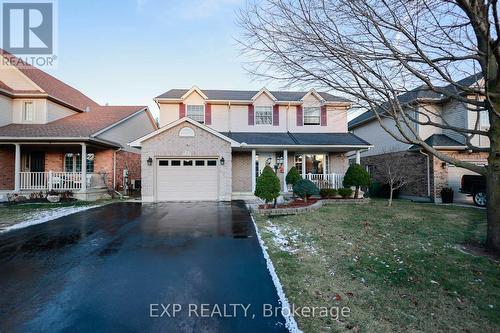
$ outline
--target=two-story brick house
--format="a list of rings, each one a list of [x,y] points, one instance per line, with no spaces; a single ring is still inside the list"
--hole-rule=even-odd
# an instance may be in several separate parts
[[[35,192],[45,192],[51,190],[72,191],[78,199],[94,199],[110,190],[122,189],[124,170],[128,171],[128,183],[135,179],[140,180],[140,150],[127,146],[129,142],[157,129],[155,122],[146,106],[106,106],[100,105],[76,89],[39,69],[26,64],[11,54],[0,50],[0,200],[4,200],[9,193],[28,195]]]
[[[370,144],[347,131],[347,112],[352,103],[346,99],[313,90],[306,92],[291,92],[269,91],[265,88],[259,91],[205,90],[194,87],[190,89],[173,89],[159,96],[155,100],[160,109],[160,129],[135,141],[130,145],[142,148],[142,189],[143,201],[219,200],[223,201],[251,196],[255,188],[256,178],[267,164],[275,169],[282,183],[283,192],[289,191],[283,179],[290,168],[295,165],[303,176],[314,181],[321,187],[339,187],[348,165],[347,153],[371,148]]]
[[[440,192],[443,187],[452,187],[458,201],[470,201],[466,196],[460,193],[461,179],[464,174],[476,174],[471,171],[448,164],[427,153],[418,146],[398,141],[383,129],[373,111],[368,111],[349,122],[349,130],[358,136],[373,143],[375,148],[361,153],[361,164],[367,167],[375,180],[380,180],[380,165],[383,160],[393,158],[395,154],[404,155],[408,166],[404,170],[412,180],[411,184],[401,190],[401,196],[413,199],[428,199],[436,202],[440,202]],[[487,130],[489,126],[489,119],[486,111],[479,112],[475,111],[473,106],[452,100],[425,87],[419,87],[399,96],[402,105],[410,105],[417,109],[417,113],[421,122],[425,122],[428,115],[432,121],[443,124],[443,122],[456,127],[474,129],[477,121],[481,130]],[[479,165],[487,165],[488,152],[473,150],[466,146],[466,138],[458,132],[433,126],[415,124],[415,129],[419,136],[430,146],[457,159],[470,162]],[[489,148],[489,137],[476,135],[472,137],[470,141],[473,146],[481,148]],[[468,86],[482,83],[480,77],[474,75],[457,82],[461,85]],[[384,125],[397,134],[394,120],[389,117],[383,118]]]

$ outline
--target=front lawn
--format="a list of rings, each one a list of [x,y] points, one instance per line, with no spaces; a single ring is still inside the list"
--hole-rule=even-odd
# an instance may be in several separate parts
[[[9,205],[8,204],[0,205],[0,232],[9,228],[15,225],[35,223],[56,218],[62,215],[66,215],[74,211],[98,205],[102,205],[112,201],[89,202],[79,201],[60,203],[33,203]]]
[[[486,212],[479,209],[395,201],[393,208],[388,208],[385,201],[375,200],[365,205],[335,205],[327,206],[314,213],[274,218],[258,217],[257,223],[290,303],[298,307],[350,307],[350,316],[341,318],[338,322],[324,317],[296,317],[300,328],[307,332],[340,331],[380,332],[401,331],[447,332],[452,331],[479,332],[500,332],[500,265],[484,257],[477,257],[461,251],[457,244],[480,242],[484,240],[486,225]]]

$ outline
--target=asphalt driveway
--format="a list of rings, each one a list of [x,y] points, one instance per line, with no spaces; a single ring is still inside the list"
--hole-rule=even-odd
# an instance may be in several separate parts
[[[282,315],[266,317],[262,309],[264,305],[278,307],[278,298],[259,246],[249,214],[242,202],[230,203],[190,203],[143,205],[131,203],[115,204],[79,213],[46,223],[15,231],[0,234],[0,332],[22,331],[27,332],[45,331],[120,332],[152,331],[173,332],[286,332]]]

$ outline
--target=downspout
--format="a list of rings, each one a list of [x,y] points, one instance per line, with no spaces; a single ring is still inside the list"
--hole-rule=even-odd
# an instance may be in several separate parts
[[[119,193],[121,192],[116,191],[116,155],[118,152],[123,150],[121,147],[113,152],[113,192],[119,195],[120,199],[123,199],[123,194]]]
[[[290,131],[289,130],[289,111],[291,104],[291,102],[289,102],[286,110],[286,132]]]
[[[428,154],[423,152],[423,150],[421,149],[419,149],[419,153],[425,156],[426,156],[427,172],[427,195],[432,202],[431,193],[430,174],[430,158]]]

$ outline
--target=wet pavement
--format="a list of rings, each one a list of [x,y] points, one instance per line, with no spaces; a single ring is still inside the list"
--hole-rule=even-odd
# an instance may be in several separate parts
[[[265,317],[262,309],[264,305],[278,307],[278,297],[265,263],[249,213],[241,202],[227,203],[171,203],[144,205],[132,203],[115,204],[94,209],[23,229],[0,234],[0,332],[70,332],[286,332],[282,315]]]

